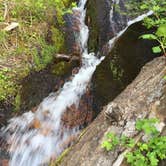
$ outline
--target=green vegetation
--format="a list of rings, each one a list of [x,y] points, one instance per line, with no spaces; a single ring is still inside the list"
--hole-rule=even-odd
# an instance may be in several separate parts
[[[165,0],[150,0],[147,2],[148,1],[144,1],[140,8],[142,10],[152,10],[154,12],[153,15],[153,16],[145,18],[143,24],[148,28],[154,28],[158,29],[153,33],[155,34],[145,34],[140,37],[140,38],[145,39],[151,40],[155,40],[160,44],[152,48],[152,51],[155,53],[159,53],[163,52],[166,57],[166,25],[165,12],[166,4]]]
[[[110,63],[110,67],[113,74],[113,79],[116,80],[121,81],[121,79],[123,76],[124,72],[121,68],[116,65],[115,64],[115,63],[111,61]]]
[[[0,71],[0,86],[1,84],[0,89],[0,99],[1,101],[7,98],[8,97],[10,97],[9,94],[12,94],[16,92],[16,91],[13,87],[12,79],[12,75],[10,74],[9,76],[9,72],[12,72],[7,68],[2,68]],[[13,86],[17,87],[16,85]]]
[[[135,144],[134,140],[125,136],[124,135],[119,138],[118,136],[113,133],[107,133],[106,138],[106,140],[102,142],[102,148],[104,148],[108,151],[113,150],[118,146],[116,145],[128,147],[130,148],[134,146]]]
[[[117,136],[113,133],[107,133],[106,138],[108,138],[104,141],[103,142],[101,146],[103,147],[101,148],[104,148],[108,151],[113,150],[119,143],[120,142],[118,136]]]
[[[0,3],[0,85],[0,101],[12,102],[13,106],[18,108],[14,109],[19,110],[19,104],[20,100],[17,94],[20,88],[20,81],[25,77],[32,71],[39,71],[45,68],[53,59],[55,53],[65,51],[64,42],[64,35],[63,28],[64,24],[63,15],[67,13],[72,13],[71,8],[76,6],[75,0],[22,0],[2,0]],[[16,22],[19,26],[11,30],[7,31],[3,30],[12,22]]]
[[[157,119],[145,119],[137,121],[136,125],[136,129],[139,131],[143,131],[149,138],[150,139],[146,142],[138,142],[134,148],[135,149],[131,152],[127,153],[126,158],[127,158],[127,162],[133,166],[149,166],[147,165],[153,166],[157,166],[160,160],[166,159],[166,146],[165,148],[166,142],[166,136],[160,136],[159,133],[156,128],[155,125],[158,121]]]
[[[157,166],[160,160],[162,160],[166,159],[166,146],[165,148],[166,140],[166,136],[160,136],[160,134],[156,128],[155,125],[159,121],[156,119],[145,119],[141,120],[136,121],[136,128],[137,130],[142,132],[147,136],[148,140],[147,142],[143,141],[136,142],[134,139],[124,136],[119,137],[113,133],[108,133],[106,136],[106,140],[104,140],[101,146],[104,148],[108,151],[113,150],[118,146],[119,146],[132,149],[131,150],[131,152],[128,152],[125,157],[126,157],[128,163],[132,166]]]
[[[68,72],[70,67],[71,67],[69,63],[67,62],[61,61],[63,62],[60,62],[54,65],[52,69],[52,73],[58,76],[61,76]]]

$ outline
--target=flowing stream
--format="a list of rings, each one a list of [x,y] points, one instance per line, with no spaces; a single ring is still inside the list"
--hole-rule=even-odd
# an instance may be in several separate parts
[[[45,164],[49,162],[51,158],[56,158],[66,148],[65,143],[68,138],[75,135],[79,133],[79,126],[71,129],[64,127],[61,121],[61,118],[66,109],[74,104],[77,108],[80,98],[84,93],[89,82],[96,67],[105,57],[99,59],[92,53],[88,54],[87,47],[88,34],[89,32],[88,28],[85,24],[85,20],[86,12],[85,5],[88,0],[80,0],[78,7],[72,9],[80,12],[80,30],[79,41],[82,48],[82,66],[77,74],[73,75],[71,80],[65,83],[62,89],[55,93],[52,93],[46,98],[42,102],[35,113],[31,111],[23,114],[22,116],[13,118],[9,121],[9,125],[5,128],[2,131],[9,145],[10,145],[9,152],[11,156],[9,166],[37,166]],[[114,38],[109,41],[110,48],[115,41],[127,28],[122,31]],[[142,20],[147,15],[143,15],[137,19],[132,22],[129,22],[128,26],[135,22]]]
[[[69,129],[64,127],[61,122],[61,117],[65,110],[69,107],[74,104],[78,107],[80,97],[83,95],[94,71],[95,71],[96,66],[100,63],[102,59],[97,59],[93,53],[88,54],[87,47],[88,34],[89,32],[88,28],[85,24],[86,9],[84,9],[87,0],[80,0],[78,7],[72,10],[77,10],[80,14],[80,32],[79,41],[83,51],[82,56],[82,66],[77,74],[73,77],[71,81],[65,83],[62,89],[59,90],[59,92],[50,94],[40,105],[35,113],[30,111],[22,115],[22,116],[11,119],[7,128],[3,131],[6,135],[8,142],[11,145],[9,151],[11,155],[10,166],[37,166],[48,162],[51,158],[55,158],[64,150],[65,146],[63,145],[68,138],[73,135],[77,134],[78,128]],[[37,127],[32,128],[32,124]]]

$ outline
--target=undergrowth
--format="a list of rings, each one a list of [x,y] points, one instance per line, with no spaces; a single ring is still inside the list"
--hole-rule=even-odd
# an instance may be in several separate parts
[[[106,134],[106,139],[102,142],[101,146],[108,151],[113,150],[119,146],[120,147],[130,148],[131,151],[126,154],[125,157],[127,161],[127,163],[131,165],[132,166],[157,166],[159,162],[160,161],[166,159],[166,136],[161,136],[159,132],[155,126],[159,121],[156,119],[145,119],[141,120],[137,120],[136,125],[136,130],[137,130],[144,133],[144,135],[148,138],[145,142],[143,139],[137,142],[132,138],[126,137],[127,136],[122,136],[120,137],[115,134],[110,132]]]
[[[13,102],[14,107],[18,103],[18,99],[17,94],[20,88],[19,81],[28,75],[32,71],[39,71],[45,68],[52,60],[55,54],[55,53],[65,51],[64,42],[64,35],[63,28],[64,24],[63,15],[67,13],[72,13],[71,8],[75,6],[74,0],[14,0],[2,0],[0,3],[0,86],[0,101],[8,100],[11,96],[15,96],[16,98]],[[10,31],[6,31],[3,29],[12,23],[12,22],[16,22],[20,25],[18,27]]]

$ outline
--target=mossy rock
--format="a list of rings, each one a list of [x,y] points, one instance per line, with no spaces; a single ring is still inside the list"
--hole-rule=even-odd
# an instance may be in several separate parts
[[[56,75],[57,76],[61,76],[67,74],[69,71],[70,73],[71,68],[71,64],[68,62],[62,61],[56,64],[52,67],[52,73]]]
[[[94,52],[98,50],[99,34],[99,27],[98,22],[96,18],[97,18],[97,14],[96,3],[95,1],[88,1],[87,6],[87,14],[86,21],[90,31],[88,43],[89,50],[90,52]]]
[[[129,28],[119,39],[115,44],[109,55],[103,60],[101,64],[97,67],[92,79],[93,84],[94,104],[94,109],[98,111],[101,110],[101,107],[114,99],[132,80],[136,77],[140,70],[143,65],[154,58],[156,55],[152,53],[151,49],[155,43],[156,42],[150,41],[141,40],[140,41],[139,36],[146,32],[146,33],[150,33],[151,30],[148,30],[144,27],[143,27],[141,23],[136,23]]]

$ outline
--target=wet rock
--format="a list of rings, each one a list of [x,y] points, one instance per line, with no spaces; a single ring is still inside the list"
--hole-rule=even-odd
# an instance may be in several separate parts
[[[97,52],[102,50],[103,46],[112,38],[119,32],[124,29],[127,25],[127,22],[132,19],[135,18],[141,14],[139,10],[135,8],[137,7],[135,6],[139,6],[140,1],[136,1],[120,0],[95,0],[91,1],[87,1],[87,11],[86,24],[88,25],[89,29],[89,39],[88,44],[89,48],[89,52]]]
[[[2,159],[4,160],[0,161],[0,165],[3,166],[9,166],[9,161],[6,159]]]
[[[74,56],[72,57],[71,57],[69,61],[64,61],[64,59],[55,58],[54,63],[53,63],[44,70],[38,72],[34,72],[32,73],[22,81],[21,97],[21,109],[22,111],[26,111],[38,105],[43,99],[44,98],[48,96],[48,94],[54,91],[56,91],[61,87],[62,87],[66,79],[67,80],[69,78],[74,68],[79,66],[80,65],[80,61],[79,58],[75,58]],[[71,56],[63,55],[63,57],[69,57]]]
[[[110,0],[103,0],[97,1],[99,0],[94,0],[92,1],[88,1],[87,4],[87,16],[86,21],[89,28],[90,33],[89,34],[89,39],[88,44],[90,53],[91,52],[97,52],[110,38],[109,32],[110,30],[110,22],[109,17],[110,19],[110,13],[111,5]]]
[[[73,11],[73,13],[71,14],[67,14],[64,16],[65,24],[66,24],[65,27],[65,40],[67,49],[67,53],[70,54],[78,56],[80,56],[81,52],[82,52],[82,48],[81,47],[78,39],[80,30],[80,23],[79,18],[80,20],[80,15],[79,11]]]
[[[151,118],[158,117],[163,125],[161,126],[165,126],[165,122],[166,98],[166,81],[164,77],[166,74],[166,61],[164,57],[160,57],[155,59],[151,62],[145,65],[142,69],[140,73],[132,83],[112,102],[107,105],[96,119],[88,127],[86,131],[80,140],[63,159],[62,163],[59,165],[72,166],[78,166],[76,165],[85,166],[92,166],[96,165],[105,166],[109,166],[115,164],[118,158],[118,157],[122,157],[123,162],[123,155],[119,155],[123,152],[121,148],[116,148],[114,151],[108,152],[101,148],[101,143],[104,139],[104,135],[108,132],[113,132],[120,135],[128,135],[140,139],[140,137],[135,136],[138,134],[134,127],[135,125],[136,119],[140,118],[141,119],[147,117]],[[121,114],[121,118],[116,123],[112,123],[112,115],[113,110],[117,114]],[[111,123],[108,117],[106,120],[105,113],[110,116]],[[118,165],[124,165],[121,161]]]
[[[39,119],[35,118],[31,124],[30,123],[30,128],[34,128],[37,129],[41,127],[41,121],[40,123]]]
[[[128,28],[128,30],[118,39],[113,48],[109,54],[102,62],[97,68],[95,72],[94,73],[92,80],[93,84],[93,95],[95,96],[94,101],[94,106],[93,110],[100,111],[102,106],[107,104],[108,102],[112,100],[131,82],[136,76],[139,72],[142,66],[146,63],[151,60],[158,55],[152,53],[151,49],[156,43],[154,42],[142,40],[138,39],[140,38],[138,37],[144,33],[149,33],[151,32],[144,27],[143,27],[141,23],[136,23]]]
[[[67,109],[64,113],[62,117],[62,121],[63,125],[67,128],[72,128],[77,127],[82,128],[86,126],[91,123],[95,116],[96,116],[96,112],[92,109],[93,97],[91,93],[90,94],[90,89],[87,88],[86,92],[85,93],[81,98],[78,106],[74,105],[71,106],[67,108]]]

